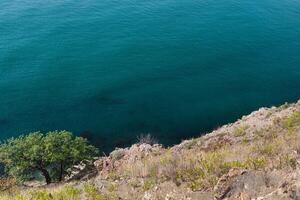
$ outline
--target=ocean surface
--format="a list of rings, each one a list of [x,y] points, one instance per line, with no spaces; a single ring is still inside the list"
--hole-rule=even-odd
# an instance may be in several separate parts
[[[232,122],[258,108],[296,101],[300,98],[300,0],[131,0],[0,0],[0,140],[34,131],[44,131],[65,129],[88,138],[105,151],[117,146],[125,146],[136,141],[136,137],[142,133],[150,133],[165,145],[177,143],[186,138],[198,136],[229,122]]]

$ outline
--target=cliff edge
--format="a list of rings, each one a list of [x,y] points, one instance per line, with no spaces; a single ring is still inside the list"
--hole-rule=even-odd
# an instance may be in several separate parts
[[[187,140],[170,148],[165,148],[161,145],[144,143],[136,144],[124,149],[117,149],[106,156],[98,158],[93,161],[86,161],[70,169],[70,175],[65,178],[65,183],[57,185],[47,186],[32,189],[27,187],[15,190],[25,198],[31,193],[42,193],[46,195],[45,199],[55,199],[62,194],[66,194],[64,199],[69,199],[70,194],[74,195],[70,199],[96,200],[107,199],[133,199],[156,200],[163,199],[167,200],[220,199],[241,199],[246,200],[255,199],[259,200],[290,199],[300,199],[300,102],[292,104],[285,104],[279,107],[262,108],[240,119],[234,123],[223,126],[212,132],[198,138]],[[0,198],[4,198],[8,194],[3,194]]]

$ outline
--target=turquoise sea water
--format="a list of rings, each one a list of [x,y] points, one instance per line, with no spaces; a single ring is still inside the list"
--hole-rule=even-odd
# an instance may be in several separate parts
[[[291,102],[300,98],[300,0],[164,0],[83,0],[0,0],[0,139],[38,130],[45,131],[59,129],[66,129],[90,138],[96,144],[105,149],[130,144],[141,133],[151,133],[162,143],[167,144],[178,143],[181,139],[199,135],[238,118],[262,106],[277,105],[286,101]]]

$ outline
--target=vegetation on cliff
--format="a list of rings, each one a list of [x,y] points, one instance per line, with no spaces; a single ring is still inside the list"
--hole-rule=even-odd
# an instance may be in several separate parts
[[[76,176],[84,178],[70,179],[68,183],[37,188],[28,188],[12,187],[4,192],[0,200],[14,199],[53,200],[90,200],[133,199],[156,200],[162,199],[171,200],[200,199],[204,200],[215,199],[242,199],[246,200],[255,199],[273,200],[278,199],[293,199],[297,198],[300,181],[300,100],[298,103],[269,108],[263,108],[243,117],[234,123],[223,126],[212,132],[198,138],[187,140],[170,148],[165,148],[158,144],[153,144],[154,139],[142,141],[151,144],[139,143],[123,149],[117,149],[107,156],[99,157],[92,166],[99,172],[92,176]],[[82,168],[84,174],[89,173]]]
[[[97,155],[98,151],[96,148],[89,144],[87,140],[83,138],[73,136],[72,133],[65,131],[55,131],[53,132],[49,132],[45,134],[39,132],[31,133],[27,135],[23,135],[17,138],[13,138],[0,145],[0,161],[4,164],[8,176],[14,177],[20,181],[29,180],[41,174],[44,178],[47,184],[49,184],[53,181],[62,181],[63,177],[67,174],[67,169],[72,166],[83,160],[92,158]]]

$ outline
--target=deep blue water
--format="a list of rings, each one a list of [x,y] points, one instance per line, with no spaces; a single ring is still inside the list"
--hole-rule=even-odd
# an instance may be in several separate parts
[[[300,98],[300,1],[294,0],[141,0],[0,0],[0,139],[39,130],[44,131],[60,129],[66,129],[90,138],[94,143],[106,149],[134,142],[139,133],[152,133],[162,144],[178,143],[181,139],[199,135],[238,118],[262,106],[268,106],[295,101]]]

